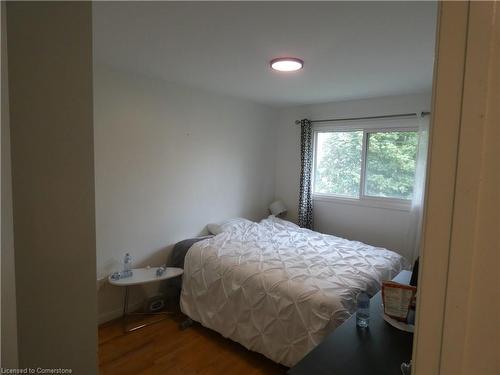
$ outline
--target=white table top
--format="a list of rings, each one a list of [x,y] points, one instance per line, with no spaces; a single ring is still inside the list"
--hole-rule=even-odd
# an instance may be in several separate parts
[[[108,278],[108,282],[113,285],[120,286],[126,286],[142,284],[150,283],[168,279],[173,278],[179,276],[183,274],[183,269],[174,267],[166,267],[165,272],[161,276],[157,276],[156,272],[159,267],[152,267],[148,268],[142,268],[132,269],[133,276],[116,280],[112,280],[110,275]]]

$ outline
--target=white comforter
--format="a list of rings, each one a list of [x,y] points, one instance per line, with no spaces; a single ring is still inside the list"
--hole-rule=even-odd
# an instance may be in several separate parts
[[[393,278],[403,269],[404,261],[400,255],[388,250],[300,228],[294,224],[274,217],[270,217],[260,222],[238,226],[207,240],[194,244],[186,255],[181,298],[181,309],[189,317],[254,351],[259,352],[276,362],[292,367],[318,344],[330,332],[338,326],[354,312],[356,295],[362,290],[374,295],[379,290],[381,281]]]

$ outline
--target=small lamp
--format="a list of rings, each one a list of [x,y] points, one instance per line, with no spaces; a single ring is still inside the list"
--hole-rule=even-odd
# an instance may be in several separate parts
[[[277,216],[287,211],[286,207],[282,201],[280,200],[276,200],[270,204],[269,209],[272,215]]]

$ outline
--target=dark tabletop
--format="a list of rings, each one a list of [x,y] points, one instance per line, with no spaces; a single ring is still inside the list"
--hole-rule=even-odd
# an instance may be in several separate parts
[[[287,372],[291,375],[320,375],[324,374],[333,375],[401,375],[400,366],[402,362],[408,362],[411,358],[413,334],[401,331],[393,327],[384,321],[381,312],[381,293],[379,292],[370,300],[370,320],[369,327],[364,329],[357,327],[355,314],[333,332],[319,345],[314,349],[296,365]],[[408,284],[412,273],[408,271],[403,271],[393,280],[401,283]]]

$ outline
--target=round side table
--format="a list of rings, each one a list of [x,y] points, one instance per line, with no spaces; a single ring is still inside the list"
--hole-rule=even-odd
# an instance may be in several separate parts
[[[159,267],[151,267],[149,268],[140,268],[132,269],[133,274],[131,277],[123,278],[117,280],[113,279],[109,275],[108,282],[112,285],[125,287],[125,292],[123,313],[124,331],[129,332],[151,325],[166,319],[166,316],[172,312],[154,312],[150,313],[142,312],[129,312],[129,286],[142,285],[154,282],[157,282],[177,277],[183,275],[183,269],[174,267],[167,267],[161,276],[157,276],[156,273]],[[163,316],[162,318],[130,328],[128,328],[128,316],[148,316],[150,315],[156,315]]]

